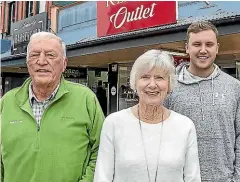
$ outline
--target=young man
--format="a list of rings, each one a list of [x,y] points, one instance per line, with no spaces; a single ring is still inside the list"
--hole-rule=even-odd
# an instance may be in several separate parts
[[[219,47],[217,40],[218,32],[215,26],[209,22],[197,22],[190,25],[187,31],[186,53],[188,53],[190,57],[190,63],[186,63],[179,65],[176,69],[178,82],[177,86],[169,96],[165,103],[168,108],[187,116],[193,120],[197,130],[199,153],[202,182],[235,182],[240,181],[240,96],[240,82],[236,79],[221,71],[219,67],[214,64]]]
[[[62,77],[62,73],[65,69],[67,64],[66,51],[65,45],[60,38],[51,33],[45,32],[39,32],[32,36],[28,45],[27,54],[27,66],[30,76],[21,87],[12,90],[5,94],[1,101],[1,140],[2,148],[1,159],[2,181],[8,182],[92,182],[94,173],[99,143],[99,138],[104,117],[100,106],[94,93],[86,87],[82,85],[69,82]]]

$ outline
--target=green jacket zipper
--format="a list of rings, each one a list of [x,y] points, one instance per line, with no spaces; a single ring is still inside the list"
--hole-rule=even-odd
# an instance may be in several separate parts
[[[36,150],[40,149],[39,148],[39,139],[40,135],[39,137],[40,132],[39,134],[40,130],[40,126],[37,122],[37,126],[36,139]]]

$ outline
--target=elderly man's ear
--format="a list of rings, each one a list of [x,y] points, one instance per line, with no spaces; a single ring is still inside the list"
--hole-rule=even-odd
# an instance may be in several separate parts
[[[63,61],[63,72],[64,72],[67,66],[67,65],[68,60],[66,56]]]

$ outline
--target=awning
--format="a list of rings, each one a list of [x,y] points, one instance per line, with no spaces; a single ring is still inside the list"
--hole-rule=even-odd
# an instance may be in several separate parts
[[[184,42],[186,39],[186,31],[189,25],[194,21],[198,21],[201,19],[194,19],[186,21],[180,22],[179,23],[165,26],[146,29],[99,38],[94,38],[90,40],[87,40],[70,45],[67,46],[67,55],[69,60],[68,65],[73,66],[93,66],[91,67],[99,66],[113,62],[126,61],[132,61],[136,59],[136,55],[140,55],[145,50],[151,48],[158,48],[170,50],[178,52],[184,52]],[[219,17],[218,15],[217,19],[211,19],[216,17],[209,16],[209,18],[203,20],[208,20],[214,23],[217,27],[220,35],[220,40],[224,43],[220,47],[220,53],[229,54],[235,54],[231,50],[239,52],[239,48],[240,26],[240,15],[235,15],[237,16]],[[20,55],[15,55],[7,57],[2,59],[2,67],[7,66],[13,65],[13,62],[24,65],[25,61],[25,54]],[[224,44],[228,42],[228,45]]]

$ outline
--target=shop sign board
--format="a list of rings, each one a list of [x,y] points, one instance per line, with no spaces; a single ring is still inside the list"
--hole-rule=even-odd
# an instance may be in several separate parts
[[[97,1],[97,31],[98,37],[125,32],[157,26],[176,23],[177,19],[177,1]]]
[[[86,79],[87,77],[87,69],[85,68],[80,68],[68,67],[68,69],[67,67],[63,73],[63,76],[66,78],[77,78]]]
[[[18,21],[12,24],[13,40],[13,50],[12,54],[16,54],[25,53],[27,49],[27,45],[29,41],[32,34],[42,31],[46,31],[47,29],[47,13],[45,12],[41,13],[36,15],[37,16],[32,16],[27,18],[20,21]]]

